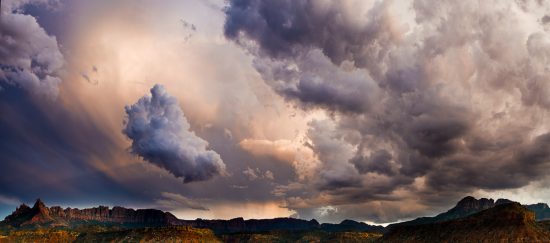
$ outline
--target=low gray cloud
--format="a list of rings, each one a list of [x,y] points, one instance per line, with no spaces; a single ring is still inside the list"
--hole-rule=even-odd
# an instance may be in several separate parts
[[[161,208],[166,210],[170,210],[188,208],[198,210],[208,211],[209,209],[201,205],[200,203],[190,199],[182,195],[175,193],[166,192],[162,192],[161,194],[162,198],[160,198],[155,201],[157,205]]]
[[[360,173],[374,172],[388,175],[392,175],[395,173],[390,162],[391,162],[392,156],[390,153],[385,150],[381,149],[383,150],[378,150],[372,153],[369,157],[361,156],[357,156],[351,159],[350,161]]]
[[[21,87],[34,94],[44,95],[52,98],[57,96],[59,83],[62,81],[60,77],[60,71],[64,63],[64,58],[59,48],[56,37],[48,35],[44,29],[39,25],[35,17],[22,13],[21,9],[29,4],[40,4],[46,7],[49,1],[3,1],[0,16],[0,61],[0,87],[8,85],[13,85]]]
[[[151,90],[151,95],[142,97],[138,102],[125,108],[127,116],[123,133],[132,140],[131,152],[140,156],[145,160],[167,170],[175,176],[183,178],[185,183],[210,179],[215,176],[225,174],[225,165],[218,153],[208,149],[208,142],[196,135],[190,130],[190,126],[181,109],[175,97],[170,96],[162,85],[155,85]]]

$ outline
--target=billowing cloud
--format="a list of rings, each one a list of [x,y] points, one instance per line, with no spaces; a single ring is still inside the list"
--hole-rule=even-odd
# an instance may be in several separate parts
[[[378,150],[373,152],[369,157],[361,156],[354,157],[350,161],[355,167],[359,173],[375,172],[383,174],[392,175],[395,173],[390,162],[393,156],[387,151],[382,149],[383,150]]]
[[[28,203],[40,197],[47,202],[71,206],[86,205],[124,205],[134,207],[155,207],[157,199],[168,199],[160,194],[170,188],[169,192],[183,195],[191,201],[205,203],[210,211],[188,209],[202,218],[239,217],[273,217],[289,215],[270,194],[274,184],[287,181],[295,175],[291,166],[268,158],[259,159],[238,148],[238,142],[247,137],[276,139],[291,136],[298,125],[305,124],[301,119],[302,112],[288,119],[295,109],[288,106],[258,78],[246,55],[229,42],[219,42],[224,16],[220,6],[215,12],[197,0],[159,4],[155,2],[140,2],[135,8],[127,9],[129,2],[95,1],[63,1],[59,9],[51,9],[42,5],[28,5],[16,11],[33,16],[49,35],[55,35],[66,59],[57,99],[45,101],[22,86],[1,84],[0,100],[0,153],[2,168],[0,172],[0,190],[4,196]],[[121,107],[133,104],[154,85],[151,80],[162,80],[167,87],[174,87],[169,94],[176,97],[194,133],[208,142],[208,150],[216,151],[226,164],[227,176],[196,183],[185,183],[154,163],[145,163],[128,151],[132,141],[122,133],[125,112],[121,112]],[[200,27],[192,39],[184,45],[180,20],[182,16]],[[241,172],[248,167],[258,168],[265,178],[251,182]],[[15,206],[0,203],[0,218],[12,212]],[[239,211],[231,210],[244,201],[256,204],[249,213],[243,206]],[[83,78],[81,74],[86,74],[94,85]],[[214,62],[208,57],[215,54],[218,58]],[[202,18],[207,10],[210,18]],[[182,213],[181,217],[188,218],[190,214]],[[3,10],[7,1],[1,0]],[[142,18],[147,15],[161,18]],[[159,26],[166,30],[160,33]]]
[[[358,69],[347,71],[336,66],[325,56],[319,50],[312,50],[298,56],[292,63],[287,60],[259,59],[254,60],[254,65],[263,77],[274,90],[289,100],[296,101],[305,108],[320,107],[326,108],[330,110],[336,110],[348,112],[362,112],[370,109],[377,102],[379,88],[366,71]]]
[[[409,210],[406,215],[394,214],[390,217],[380,215],[397,205],[388,202],[408,199],[412,194],[420,197],[411,208],[421,210],[427,205],[441,204],[478,189],[496,190],[522,187],[545,177],[550,161],[547,153],[550,109],[550,73],[548,69],[550,34],[546,25],[548,5],[539,1],[436,1],[422,0],[400,1],[317,1],[233,0],[226,11],[225,35],[255,56],[253,65],[268,85],[289,101],[306,109],[320,109],[328,112],[330,120],[311,122],[308,140],[321,165],[315,167],[319,174],[315,179],[278,187],[276,194],[287,197],[287,206],[304,215],[310,215],[323,206],[348,207],[343,205],[380,203],[378,214],[365,215],[366,219],[393,220],[415,213]],[[345,210],[335,210],[333,214],[345,214]]]
[[[50,12],[52,0],[2,0],[0,55],[0,154],[2,166],[0,173],[0,215],[12,212],[14,201],[29,202],[39,196],[48,201],[70,204],[127,204],[143,207],[157,205],[185,218],[272,217],[296,215],[336,223],[345,218],[385,222],[431,214],[446,209],[466,194],[483,192],[485,196],[504,191],[520,200],[528,193],[534,202],[548,199],[549,146],[549,22],[550,4],[534,0],[503,1],[363,0],[322,1],[296,0],[239,0],[215,3],[216,7],[199,0],[166,2],[146,1],[133,2],[100,0],[62,1],[60,8]],[[160,88],[136,103],[152,87],[151,80],[162,80],[171,91],[169,96]],[[59,97],[51,102],[38,98],[37,94]],[[119,108],[134,103],[125,114]],[[219,39],[222,32],[230,41]]]
[[[165,169],[177,177],[181,177],[185,183],[210,179],[215,176],[225,174],[225,165],[219,154],[212,150],[207,149],[209,143],[190,130],[190,126],[181,109],[176,98],[169,95],[162,85],[155,85],[150,91],[152,96],[144,96],[136,103],[125,108],[127,116],[123,133],[132,140],[131,151],[145,160]]]
[[[38,4],[47,5],[49,1],[21,1],[9,0],[2,3],[0,18],[0,89],[4,86],[9,85],[13,85],[21,87],[33,94],[38,94],[47,96],[51,98],[56,97],[58,93],[58,86],[61,81],[60,74],[61,69],[64,63],[64,58],[59,49],[56,37],[48,35],[44,29],[39,25],[36,18],[21,12],[21,8],[29,4]]]
[[[297,174],[299,180],[304,180],[315,176],[317,167],[319,163],[313,151],[308,147],[290,140],[279,140],[273,141],[262,139],[244,139],[239,144],[240,148],[259,158],[264,158],[268,157],[277,159],[277,160],[291,164],[294,168]]]
[[[238,147],[238,142],[246,138],[285,139],[293,136],[295,130],[305,128],[306,121],[300,120],[304,113],[289,106],[259,79],[250,63],[250,58],[231,43],[219,40],[224,18],[221,1],[216,11],[209,9],[203,1],[195,0],[160,4],[149,1],[141,2],[128,10],[128,2],[74,0],[61,2],[60,8],[50,9],[49,0],[47,5],[27,5],[17,10],[18,14],[32,15],[50,36],[54,34],[66,58],[57,99],[46,102],[28,89],[19,85],[7,85],[1,80],[0,103],[0,153],[2,168],[0,172],[0,190],[3,195],[28,203],[39,197],[50,203],[69,205],[125,205],[135,207],[155,207],[157,199],[168,199],[160,194],[170,188],[169,192],[183,195],[191,201],[204,203],[211,211],[188,209],[192,214],[182,213],[181,217],[186,218],[193,214],[203,218],[238,217],[273,217],[290,215],[270,193],[276,184],[288,181],[295,176],[292,166],[267,157],[257,158]],[[226,164],[227,176],[196,183],[184,183],[165,169],[151,162],[145,163],[128,151],[132,141],[121,132],[125,125],[121,122],[126,115],[120,108],[134,103],[153,86],[152,80],[162,80],[167,87],[174,87],[169,94],[176,97],[194,133],[208,142],[208,150],[216,151]],[[181,27],[182,17],[199,27],[193,37],[183,46],[185,34]],[[248,167],[260,170],[264,179],[251,182],[241,172]],[[12,212],[14,205],[0,204],[0,218]],[[244,202],[254,204],[250,211],[244,207],[237,211],[231,210]],[[2,0],[2,11],[9,1]],[[215,61],[207,57],[217,55]],[[206,11],[210,18],[203,18]],[[87,75],[91,83],[81,75]],[[144,16],[159,16],[152,19]]]

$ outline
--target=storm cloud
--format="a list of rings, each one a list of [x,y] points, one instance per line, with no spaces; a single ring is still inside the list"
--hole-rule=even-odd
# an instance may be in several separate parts
[[[182,218],[284,217],[291,215],[323,222],[339,222],[345,218],[385,223],[433,214],[447,209],[467,194],[493,198],[501,195],[517,201],[533,203],[550,198],[548,170],[550,166],[550,70],[550,4],[535,0],[500,1],[366,0],[319,1],[295,0],[171,1],[2,0],[0,54],[0,215],[12,212],[14,203],[29,202],[39,196],[47,202],[76,206],[116,205],[165,209]],[[161,80],[170,94],[161,86],[154,86],[154,80]]]
[[[190,126],[181,109],[176,98],[169,95],[162,85],[155,85],[150,91],[152,95],[142,97],[138,102],[125,108],[127,116],[123,133],[132,140],[131,151],[145,160],[167,170],[176,177],[181,177],[185,183],[208,180],[215,176],[226,174],[225,165],[219,154],[212,150],[207,149],[209,143],[190,130]]]
[[[13,85],[23,88],[31,93],[36,94],[43,95],[53,98],[57,96],[58,92],[58,86],[61,81],[60,73],[64,62],[64,58],[59,48],[56,37],[48,35],[44,29],[39,25],[35,17],[22,13],[21,9],[27,5],[32,4],[39,4],[46,8],[50,1],[24,1],[8,0],[2,2],[0,18],[0,90],[2,86]]]
[[[306,109],[320,109],[328,112],[330,121],[310,123],[310,146],[321,162],[317,168],[320,176],[297,187],[281,187],[276,193],[286,195],[288,206],[310,216],[315,208],[327,205],[343,205],[381,201],[405,200],[413,193],[420,196],[419,205],[431,205],[442,201],[439,195],[455,198],[479,189],[495,190],[521,187],[545,177],[550,161],[546,150],[550,143],[547,139],[550,89],[550,73],[548,69],[550,34],[545,26],[549,6],[538,1],[459,1],[440,1],[436,4],[428,0],[398,1],[315,1],[233,0],[226,9],[225,36],[252,54],[255,67],[267,84],[289,101]],[[379,220],[393,220],[397,218],[372,215],[366,217]],[[381,207],[379,214],[389,213]]]

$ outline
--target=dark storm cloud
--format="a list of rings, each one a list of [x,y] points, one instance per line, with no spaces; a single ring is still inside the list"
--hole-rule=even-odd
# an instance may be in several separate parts
[[[56,38],[48,35],[42,27],[37,22],[35,17],[21,13],[20,11],[26,4],[33,3],[40,3],[45,6],[49,1],[9,1],[3,1],[0,17],[0,88],[7,85],[15,85],[23,88],[34,94],[45,95],[54,98],[58,92],[58,86],[61,81],[59,74],[60,70],[64,62],[64,58],[59,49]]]
[[[225,35],[229,38],[239,40],[243,37],[255,41],[259,46],[262,52],[269,56],[280,57],[294,56],[306,49],[317,47],[334,62],[338,64],[345,60],[355,59],[358,63],[362,61],[362,56],[374,40],[390,40],[393,36],[381,36],[389,33],[383,31],[386,24],[383,11],[378,11],[386,7],[384,2],[378,3],[369,13],[368,18],[361,22],[354,21],[353,17],[346,14],[353,3],[327,2],[317,3],[313,1],[301,0],[296,1],[288,0],[279,1],[275,0],[236,0],[231,2],[226,11]]]
[[[404,129],[403,138],[407,143],[409,148],[415,149],[423,155],[429,157],[439,157],[451,154],[457,151],[459,146],[456,139],[462,137],[469,129],[469,122],[464,114],[460,112],[460,108],[448,107],[442,107],[450,110],[437,110],[438,108],[432,107],[425,111],[421,111],[418,115],[412,115],[410,120],[407,124],[403,124]]]
[[[550,170],[550,134],[546,133],[538,136],[530,140],[522,141],[520,146],[514,146],[510,145],[506,150],[500,150],[488,156],[480,156],[476,157],[468,155],[462,155],[442,161],[438,164],[433,172],[429,173],[427,178],[430,185],[435,188],[454,190],[456,186],[465,187],[490,189],[511,188],[516,188],[527,184],[546,175],[543,172]]]
[[[318,178],[294,191],[287,188],[288,204],[307,212],[304,202],[312,208],[324,205],[360,203],[376,200],[397,200],[407,198],[403,190],[420,196],[419,204],[444,203],[438,195],[447,190],[445,197],[452,200],[476,189],[505,189],[522,187],[545,176],[549,165],[547,135],[535,135],[548,132],[547,120],[550,106],[550,73],[547,68],[550,57],[550,35],[544,29],[546,16],[534,14],[533,5],[516,2],[442,1],[415,0],[402,7],[398,1],[380,1],[359,5],[359,1],[289,1],[233,0],[226,10],[225,36],[251,52],[255,57],[254,66],[268,84],[283,97],[306,108],[321,108],[331,112],[334,126],[310,123],[313,132],[308,133],[312,148],[321,161]],[[300,190],[308,196],[296,197]],[[371,220],[385,217],[370,215]],[[528,20],[524,15],[534,15]]]
[[[359,113],[369,109],[376,100],[376,92],[378,88],[374,81],[368,79],[368,73],[362,70],[357,70],[349,72],[342,70],[333,64],[320,51],[312,51],[299,56],[296,60],[296,64],[284,61],[268,59],[256,59],[254,64],[256,68],[267,82],[279,93],[288,99],[293,100],[297,100],[303,107],[316,107],[321,106],[332,110],[336,110]]]
[[[392,175],[396,172],[394,172],[390,162],[392,158],[391,154],[385,150],[377,150],[372,154],[368,157],[361,156],[357,156],[351,159],[350,163],[354,164],[355,168],[362,174],[369,172],[374,172],[388,175]]]
[[[181,177],[185,183],[207,180],[215,176],[225,174],[225,166],[219,154],[214,151],[207,149],[208,142],[197,136],[190,130],[190,126],[181,109],[176,98],[169,95],[162,85],[155,85],[151,90],[151,96],[144,96],[136,103],[125,108],[127,116],[123,133],[132,140],[132,153],[140,156],[146,160],[168,171],[177,177]]]

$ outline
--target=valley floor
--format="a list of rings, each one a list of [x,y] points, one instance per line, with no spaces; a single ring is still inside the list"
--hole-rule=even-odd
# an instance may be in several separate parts
[[[215,235],[210,229],[201,229],[185,226],[178,226],[176,227],[144,228],[121,230],[89,232],[80,232],[68,230],[58,229],[19,230],[8,232],[4,236],[0,236],[0,243],[9,242],[187,242],[192,243],[197,242],[352,242],[376,242],[382,235],[377,233],[355,232],[340,232],[306,231],[291,232],[285,231],[276,231],[252,233],[238,233]]]

